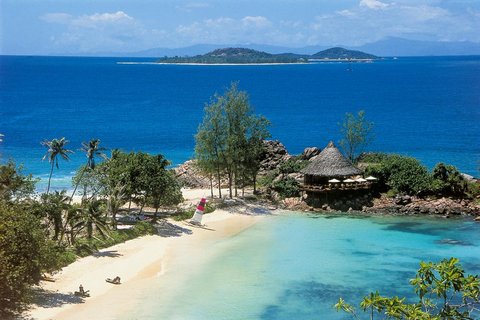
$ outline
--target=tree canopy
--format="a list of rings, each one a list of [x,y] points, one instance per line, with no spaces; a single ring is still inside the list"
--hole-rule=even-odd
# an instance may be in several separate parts
[[[263,151],[263,140],[271,136],[268,131],[269,121],[264,117],[255,115],[249,102],[247,92],[239,91],[237,83],[233,83],[223,96],[215,95],[212,99],[211,103],[205,106],[203,120],[199,127],[195,138],[196,142],[195,153],[199,167],[211,177],[216,176],[219,189],[219,196],[221,196],[220,184],[223,176],[227,177],[230,197],[233,196],[232,188],[236,194],[238,186],[242,187],[250,181],[255,185],[256,178],[259,168],[259,157]]]
[[[352,162],[354,162],[366,146],[370,144],[373,138],[372,134],[373,122],[369,121],[365,118],[365,111],[361,110],[356,116],[351,113],[346,113],[343,121],[340,125],[340,130],[342,138],[340,142],[340,145],[344,150],[348,158]]]

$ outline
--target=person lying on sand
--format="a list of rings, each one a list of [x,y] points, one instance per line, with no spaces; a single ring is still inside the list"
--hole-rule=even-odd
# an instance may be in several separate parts
[[[108,278],[107,277],[106,281],[113,284],[120,284],[121,282],[121,280],[119,276],[116,276],[116,277],[112,279]]]

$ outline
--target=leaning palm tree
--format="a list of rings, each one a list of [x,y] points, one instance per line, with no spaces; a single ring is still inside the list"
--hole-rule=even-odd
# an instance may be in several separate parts
[[[102,151],[106,150],[105,148],[99,147],[100,141],[99,139],[91,139],[88,144],[82,141],[82,146],[81,150],[85,152],[87,159],[87,163],[84,170],[82,170],[81,174],[74,188],[70,201],[71,202],[80,183],[85,172],[85,170],[90,170],[88,169],[94,170],[96,165],[95,161],[95,157],[98,156],[106,160],[106,155]]]
[[[69,160],[68,154],[74,152],[64,147],[69,141],[63,137],[60,139],[54,139],[50,141],[46,140],[41,142],[42,145],[48,148],[48,149],[42,160],[48,159],[51,164],[51,169],[48,182],[47,190],[46,194],[48,195],[50,187],[51,179],[53,172],[54,164],[58,168],[58,158],[59,154],[64,160]]]

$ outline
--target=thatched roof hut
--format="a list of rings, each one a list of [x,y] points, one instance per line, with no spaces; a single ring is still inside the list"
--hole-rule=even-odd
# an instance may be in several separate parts
[[[326,148],[322,150],[320,154],[315,157],[307,167],[302,170],[305,175],[306,181],[308,175],[314,180],[326,178],[343,178],[362,174],[362,171],[354,166],[350,161],[346,159],[331,140]]]

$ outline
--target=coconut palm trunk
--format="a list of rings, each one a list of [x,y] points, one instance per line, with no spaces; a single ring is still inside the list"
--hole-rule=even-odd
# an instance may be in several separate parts
[[[46,194],[47,194],[48,196],[50,187],[51,183],[51,180],[53,172],[54,167],[54,163],[52,160],[51,164],[51,168],[50,172],[49,177],[47,188]]]

